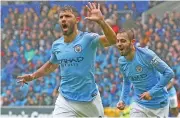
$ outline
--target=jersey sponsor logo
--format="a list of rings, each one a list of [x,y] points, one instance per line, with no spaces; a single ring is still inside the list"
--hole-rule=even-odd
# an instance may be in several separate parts
[[[137,65],[139,66],[136,66],[136,71],[138,72],[142,72],[142,70],[143,70],[141,66]]]
[[[134,81],[138,81],[142,80],[147,77],[147,74],[139,74],[141,75],[129,76],[128,75],[129,80]]]
[[[157,56],[156,56],[151,60],[150,64],[154,66],[157,66],[160,62],[161,61],[159,57]]]
[[[80,53],[82,50],[82,46],[78,44],[79,45],[75,45],[74,47],[74,51]]]
[[[78,63],[82,62],[84,59],[84,57],[75,57],[77,58],[66,59],[62,59],[58,62],[60,63],[62,67],[69,66],[78,66]]]

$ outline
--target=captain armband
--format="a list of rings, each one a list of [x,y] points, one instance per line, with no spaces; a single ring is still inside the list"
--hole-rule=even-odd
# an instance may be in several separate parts
[[[157,56],[153,57],[153,58],[150,63],[152,66],[156,67],[161,61],[161,59]]]

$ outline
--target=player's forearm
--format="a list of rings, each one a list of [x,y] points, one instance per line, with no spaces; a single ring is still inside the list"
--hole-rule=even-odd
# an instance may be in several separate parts
[[[57,64],[52,64],[51,62],[47,61],[44,65],[35,72],[32,74],[33,79],[34,78],[37,78],[48,75],[49,74],[55,70],[58,66]]]
[[[171,81],[169,84],[168,82],[167,89],[168,91],[172,88],[173,84]]]
[[[162,72],[163,76],[164,77],[160,78],[160,80],[149,92],[152,97],[156,92],[157,92],[162,89],[166,86],[167,86],[167,85],[174,76],[174,73],[172,69],[171,68],[167,68],[167,70],[166,68],[163,74]]]
[[[116,42],[116,35],[112,28],[103,20],[99,21],[98,23],[102,29],[104,33],[104,34],[106,37],[106,38],[110,44],[111,45],[115,44]]]

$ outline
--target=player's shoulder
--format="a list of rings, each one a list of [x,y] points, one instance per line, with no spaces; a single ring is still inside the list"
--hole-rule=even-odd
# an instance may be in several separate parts
[[[138,47],[136,47],[137,51],[141,52],[139,53],[144,53],[145,54],[153,51],[148,48]]]
[[[140,56],[149,58],[150,57],[154,56],[155,54],[153,51],[148,48],[136,47],[137,53],[139,53]]]
[[[58,43],[62,43],[63,41],[63,36],[53,42],[53,46],[54,45]]]
[[[60,37],[60,38],[54,41],[52,45],[52,48],[54,48],[58,46],[59,44],[63,44],[63,37]]]
[[[91,38],[99,36],[99,34],[91,32],[82,32],[82,35],[89,37],[93,37]]]
[[[124,56],[120,56],[118,60],[118,64],[122,65],[126,63],[127,63],[127,62]]]

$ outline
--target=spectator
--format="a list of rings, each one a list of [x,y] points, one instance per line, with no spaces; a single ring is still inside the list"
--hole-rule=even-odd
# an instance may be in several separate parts
[[[126,2],[124,5],[124,10],[129,10],[128,4]]]
[[[2,105],[6,106],[10,105],[13,106],[17,106],[22,105],[26,102],[25,105],[38,105],[39,100],[42,102],[39,104],[49,105],[54,104],[57,94],[56,92],[52,92],[52,88],[55,88],[57,90],[58,85],[53,83],[59,83],[60,79],[59,75],[57,74],[59,70],[57,69],[55,73],[44,79],[40,78],[34,85],[31,82],[29,86],[29,91],[27,97],[27,101],[20,101],[20,103],[16,97],[17,97],[12,89],[17,87],[14,80],[16,74],[21,73],[25,73],[36,70],[45,62],[49,59],[51,51],[50,49],[53,41],[60,38],[62,35],[62,30],[58,23],[58,14],[61,9],[62,8],[58,6],[50,7],[49,2],[44,3],[44,2],[41,3],[45,4],[40,6],[40,16],[32,7],[24,7],[22,13],[21,10],[17,8],[12,8],[8,9],[8,13],[7,17],[2,19],[4,24],[1,29],[2,38],[1,43],[2,48],[1,49],[1,96],[6,95],[6,92],[10,90],[11,92],[11,97],[2,97]],[[135,13],[139,10],[136,6],[138,6],[138,2],[132,2],[131,7],[132,8],[128,8],[128,4],[124,4],[124,9],[134,11],[133,15],[127,14],[125,19],[124,17],[124,22],[119,18],[117,13],[121,8],[118,7],[118,4],[111,4],[108,6],[102,2],[101,9],[102,12],[105,17],[104,17],[112,26],[115,32],[118,32],[125,24],[129,20],[134,21],[128,27],[137,24],[138,28],[137,27],[136,31],[138,35],[136,36],[137,42],[135,43],[140,43],[142,47],[147,47],[151,49],[157,53],[170,65],[171,65],[176,72],[176,88],[179,92],[180,80],[180,68],[180,56],[179,52],[180,38],[180,13],[176,12],[171,13],[165,12],[162,20],[157,18],[156,15],[152,14],[150,16],[147,23],[143,24],[141,22],[141,18],[135,19],[133,18],[139,16]],[[96,72],[95,76],[99,89],[102,98],[107,97],[103,102],[105,103],[104,106],[110,106],[115,107],[114,101],[118,99],[120,92],[121,94],[122,76],[119,72],[118,66],[117,59],[120,55],[115,48],[108,48],[106,49],[98,49],[97,53],[95,72]],[[81,14],[81,20],[79,26],[84,31],[92,31],[97,33],[102,34],[101,30],[96,24],[89,21],[84,20],[84,17],[88,15],[87,9],[84,7],[82,7]],[[47,94],[46,89],[50,81],[51,85],[49,94]],[[41,98],[39,98],[39,93],[43,94]],[[51,96],[52,95],[53,99],[51,104]],[[152,4],[157,4],[157,1]],[[49,78],[53,78],[52,80]]]

